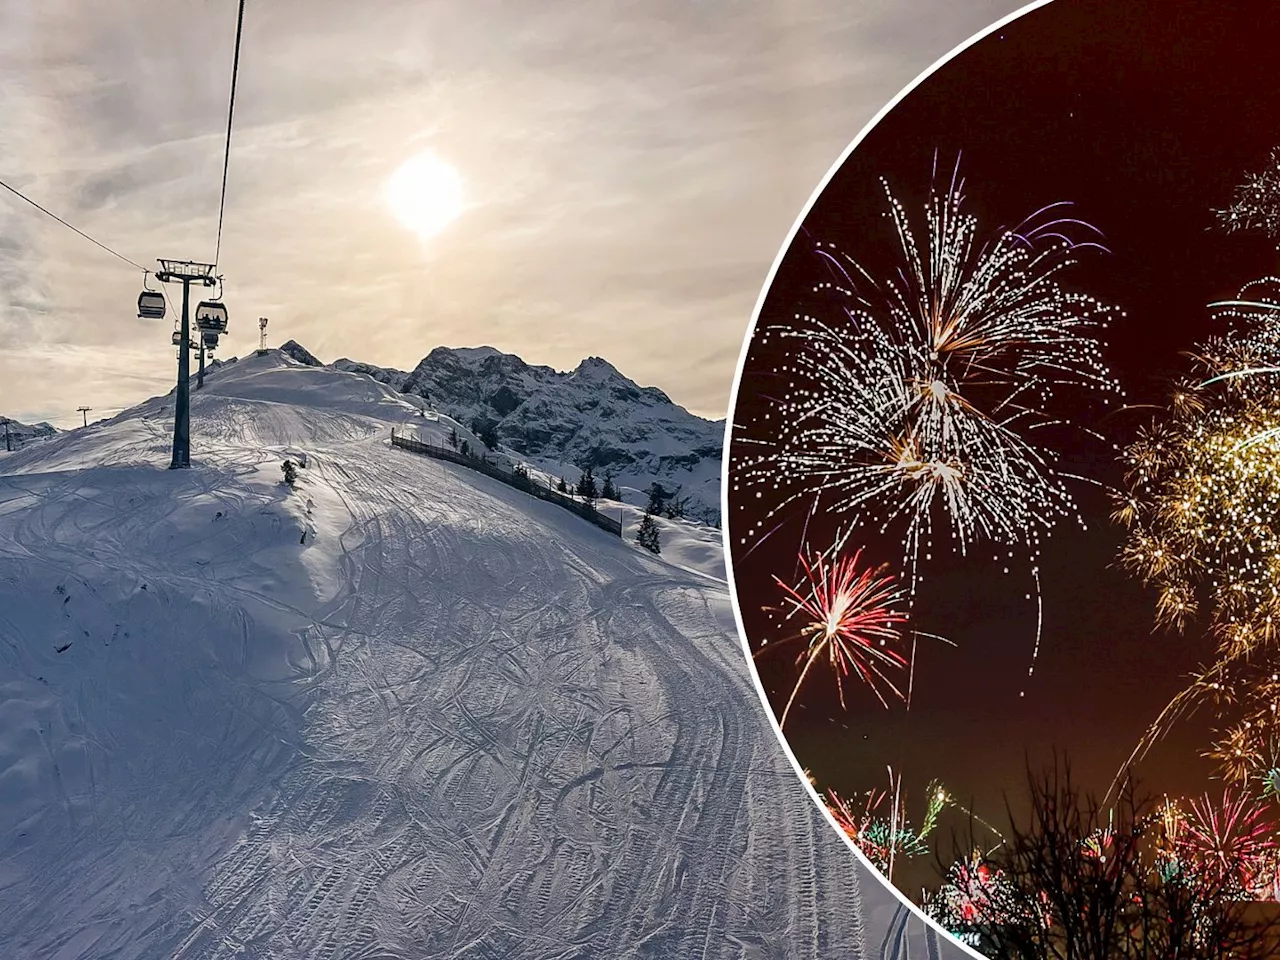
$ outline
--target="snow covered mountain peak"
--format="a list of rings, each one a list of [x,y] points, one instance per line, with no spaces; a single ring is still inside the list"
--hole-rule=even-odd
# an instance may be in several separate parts
[[[602,358],[592,356],[584,359],[574,371],[574,375],[591,376],[604,378],[621,375],[614,366]]]
[[[687,499],[686,515],[713,524],[719,517],[721,463],[724,421],[710,421],[688,412],[657,387],[641,387],[602,357],[587,357],[571,372],[560,372],[490,347],[451,348],[437,346],[409,373],[343,359],[334,363],[332,368],[366,375],[404,393],[424,397],[437,409],[466,424],[492,424],[501,443],[540,468],[572,479],[589,464],[597,475],[611,474],[629,502],[644,503],[644,491],[655,482]]]
[[[13,447],[19,446],[33,440],[45,439],[56,435],[59,431],[56,427],[46,422],[27,424],[12,418],[0,416],[0,435],[7,434],[9,438],[8,443]],[[5,451],[4,443],[0,440],[0,451]]]
[[[503,352],[492,346],[482,345],[483,346],[454,348],[444,347],[438,347],[437,350],[455,354],[468,360],[477,360],[497,356],[504,356]]]

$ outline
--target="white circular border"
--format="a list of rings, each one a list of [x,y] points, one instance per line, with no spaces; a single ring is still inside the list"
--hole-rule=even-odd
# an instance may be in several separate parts
[[[740,355],[730,396],[722,454],[723,463],[721,505],[726,574],[732,608],[743,652],[770,725],[802,784],[836,833],[874,877],[927,925],[945,937],[946,941],[979,960],[992,960],[959,940],[926,914],[882,874],[840,827],[827,805],[810,781],[782,732],[757,671],[741,613],[733,568],[729,500],[730,478],[730,450],[734,427],[733,419],[744,369],[762,309],[782,261],[807,217],[832,179],[852,153],[878,123],[908,95],[943,66],[967,49],[1011,22],[1038,8],[1048,5],[1054,0],[1033,0],[1025,6],[1005,16],[962,42],[923,71],[882,108],[862,129],[835,161],[805,204],[784,241],[767,275],[756,303]]]

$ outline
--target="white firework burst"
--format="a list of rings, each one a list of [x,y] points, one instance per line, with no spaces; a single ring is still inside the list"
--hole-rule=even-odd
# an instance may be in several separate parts
[[[777,338],[788,359],[777,369],[788,389],[737,441],[748,452],[733,464],[734,489],[770,490],[773,507],[740,542],[745,544],[801,501],[883,534],[900,534],[913,590],[921,560],[931,559],[940,522],[953,548],[963,555],[980,541],[1026,551],[1036,578],[1040,539],[1063,517],[1080,518],[1053,449],[1033,441],[1036,431],[1067,422],[1052,411],[1063,393],[1118,398],[1120,390],[1102,359],[1099,335],[1119,311],[1062,285],[1062,275],[1094,241],[1072,242],[1068,233],[1094,228],[1063,214],[1063,203],[1044,208],[1016,228],[1000,230],[979,249],[977,217],[965,211],[963,186],[954,175],[946,191],[932,190],[925,212],[925,245],[918,243],[906,210],[883,181],[901,260],[896,275],[882,281],[831,245],[819,245],[816,252],[833,270],[833,279],[815,289],[841,297],[843,318],[836,324],[805,315],[761,331],[761,349]]]

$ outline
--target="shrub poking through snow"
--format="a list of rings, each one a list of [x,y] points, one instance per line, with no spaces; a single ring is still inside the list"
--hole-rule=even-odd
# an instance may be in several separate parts
[[[297,479],[297,469],[292,460],[286,459],[282,464],[282,470],[284,477],[283,482],[292,488],[295,484]]]

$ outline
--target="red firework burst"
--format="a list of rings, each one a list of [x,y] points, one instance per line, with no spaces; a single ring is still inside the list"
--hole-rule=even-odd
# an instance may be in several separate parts
[[[878,685],[883,684],[901,700],[905,696],[885,674],[887,668],[903,669],[909,661],[892,646],[902,640],[900,625],[907,623],[907,614],[896,608],[904,596],[894,577],[885,573],[886,567],[860,568],[861,549],[848,556],[840,556],[842,544],[811,559],[803,550],[798,558],[804,578],[794,587],[775,576],[774,581],[783,589],[788,621],[796,617],[805,624],[799,632],[780,643],[764,646],[755,656],[788,642],[803,641],[806,645],[795,662],[805,664],[779,720],[782,726],[813,664],[825,656],[835,675],[841,706],[845,706],[843,679],[853,673],[871,688],[886,709],[889,705]]]
[[[1235,794],[1229,789],[1224,791],[1221,805],[1216,808],[1207,794],[1192,803],[1177,841],[1180,854],[1219,883],[1237,879],[1244,888],[1252,886],[1276,851],[1275,825],[1268,820],[1266,806],[1245,793]]]

